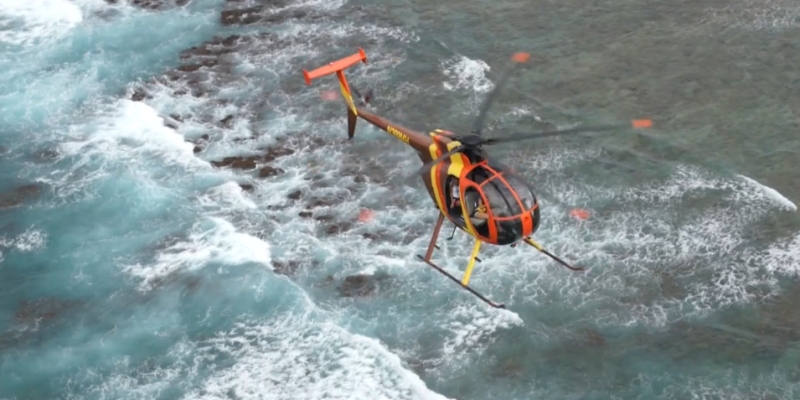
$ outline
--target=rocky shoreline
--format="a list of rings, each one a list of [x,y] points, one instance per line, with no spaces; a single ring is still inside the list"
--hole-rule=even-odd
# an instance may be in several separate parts
[[[237,53],[248,51],[260,51],[277,52],[290,45],[269,32],[246,35],[218,36],[180,52],[179,57],[181,63],[178,67],[133,88],[128,95],[131,101],[145,101],[152,98],[152,90],[162,90],[165,86],[172,89],[172,96],[190,96],[208,99],[220,106],[228,105],[230,100],[216,98],[215,93],[218,88],[236,83],[242,78],[234,72]],[[256,148],[256,155],[230,156],[209,161],[214,167],[236,169],[245,172],[253,171],[258,179],[268,179],[281,176],[285,171],[273,163],[285,157],[300,154],[305,148],[327,146],[326,141],[312,132],[294,132],[290,139],[278,138],[273,146]],[[277,8],[287,5],[288,1],[261,1],[255,6],[240,0],[228,0],[225,7],[220,12],[220,24],[227,26],[239,26],[276,23],[294,19],[312,20],[320,16],[306,9],[292,9],[275,12]],[[327,235],[338,235],[349,231],[357,225],[350,221],[342,221],[320,210],[334,205],[346,199],[316,197],[309,194],[310,190],[298,189],[287,195],[285,206],[269,206],[280,209],[298,202],[304,202],[304,210],[299,212],[298,216],[305,219],[313,219],[322,225],[322,232]],[[342,297],[374,295],[379,282],[369,275],[346,276],[340,287]],[[238,120],[252,117],[261,105],[257,104],[240,108],[239,114],[230,114],[216,121],[211,115],[195,116],[206,123],[210,122],[221,129],[230,129]],[[385,179],[380,168],[344,168],[341,172],[344,177],[352,177],[354,182],[361,183]],[[308,264],[294,260],[274,261],[276,273],[292,276]],[[208,133],[189,141],[195,144],[194,153],[200,155],[214,139]],[[191,116],[174,114],[164,117],[165,125],[176,130]],[[312,187],[327,187],[326,183],[321,181],[315,174],[310,174],[306,179]],[[363,238],[380,241],[382,234],[362,233]],[[255,191],[252,183],[239,183],[240,187],[247,192]],[[152,4],[148,8],[165,7],[164,2],[151,2],[137,1]],[[368,288],[354,291],[353,287]],[[256,139],[236,139],[244,141]]]

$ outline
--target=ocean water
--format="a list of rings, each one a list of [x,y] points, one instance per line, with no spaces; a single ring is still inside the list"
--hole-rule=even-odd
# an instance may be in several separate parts
[[[195,0],[186,1],[0,0],[0,399],[795,399],[800,397],[800,242],[799,120],[800,6],[790,0],[670,1],[581,1]],[[509,308],[493,310],[414,258],[426,249],[437,215],[415,173],[420,163],[411,149],[363,123],[348,143],[343,106],[321,98],[336,85],[332,77],[305,86],[301,72],[355,52],[361,45],[370,61],[347,72],[354,86],[375,90],[375,110],[414,129],[466,130],[513,51],[533,54],[492,109],[486,134],[649,117],[657,124],[652,130],[532,141],[489,149],[528,178],[541,198],[543,221],[536,238],[553,252],[589,271],[572,273],[529,248],[483,248],[472,285]],[[473,244],[459,232],[433,255],[440,265],[458,275]],[[226,157],[265,156],[251,170],[216,165]],[[587,208],[592,216],[583,222],[569,216],[573,207]],[[374,220],[359,222],[362,209],[373,210]],[[259,6],[246,16],[228,11]],[[231,14],[244,20],[228,25]]]

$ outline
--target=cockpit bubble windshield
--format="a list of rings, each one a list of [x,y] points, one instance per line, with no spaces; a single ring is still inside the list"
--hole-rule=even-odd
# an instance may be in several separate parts
[[[513,194],[509,188],[499,179],[493,179],[481,187],[489,203],[489,207],[494,217],[499,218],[509,217],[520,214],[522,211]]]

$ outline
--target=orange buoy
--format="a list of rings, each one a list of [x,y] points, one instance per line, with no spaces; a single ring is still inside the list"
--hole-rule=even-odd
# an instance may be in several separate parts
[[[572,208],[574,209],[570,210],[570,215],[574,218],[582,220],[587,220],[590,216],[590,215],[589,211],[584,209],[578,208]]]
[[[368,222],[373,220],[374,216],[374,214],[372,210],[366,209],[362,209],[360,213],[358,218],[359,222]]]
[[[527,62],[530,57],[530,54],[526,52],[518,52],[513,54],[512,58],[515,62],[519,63],[523,63]]]

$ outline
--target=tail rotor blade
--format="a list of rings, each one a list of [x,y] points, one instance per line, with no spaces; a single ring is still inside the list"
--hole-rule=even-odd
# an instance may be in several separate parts
[[[508,81],[514,69],[508,69],[503,75],[495,88],[487,97],[482,104],[478,115],[472,127],[472,133],[480,135],[484,126],[486,117],[490,108]],[[520,64],[526,62],[530,57],[529,53],[519,52],[513,55],[512,59],[515,63]]]
[[[648,119],[633,120],[627,124],[620,124],[579,127],[557,130],[534,133],[518,133],[503,137],[487,139],[484,143],[488,145],[502,143],[539,138],[572,134],[613,130],[629,128],[638,129],[644,129],[652,127],[652,121]]]

